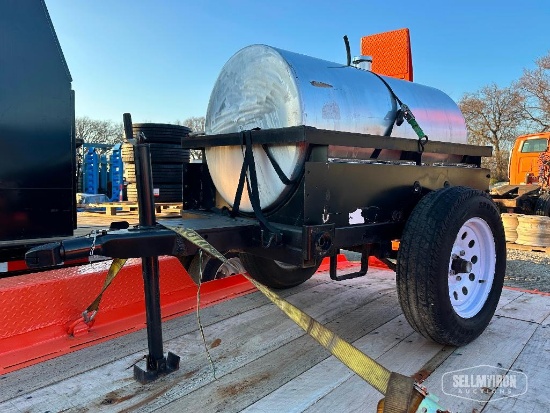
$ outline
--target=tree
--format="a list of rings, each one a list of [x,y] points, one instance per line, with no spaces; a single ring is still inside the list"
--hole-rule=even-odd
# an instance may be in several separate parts
[[[525,98],[523,106],[524,115],[530,126],[533,132],[543,132],[550,131],[550,51],[547,55],[541,58],[536,61],[536,68],[532,70],[525,69],[523,75],[515,85]]]
[[[123,128],[121,123],[116,123],[112,121],[98,120],[92,119],[86,116],[82,117],[77,117],[75,121],[75,131],[76,139],[86,143],[95,143],[114,144],[123,142]]]
[[[484,145],[493,145],[494,158],[484,160],[484,166],[490,167],[493,180],[498,181],[507,180],[507,164],[510,149],[515,139],[519,135],[524,117],[523,111],[524,103],[524,97],[519,91],[512,87],[500,88],[495,84],[484,87],[475,93],[466,93],[458,103],[465,118],[468,132],[468,141],[473,144]]]
[[[205,116],[199,117],[190,117],[182,121],[178,120],[175,122],[177,125],[181,125],[189,127],[193,132],[202,133],[205,131]],[[193,148],[190,152],[191,159],[196,159],[194,160],[202,159],[202,151],[198,150],[193,150]]]
[[[184,120],[183,122],[177,121],[177,125],[178,124],[189,127],[194,132],[204,132],[205,130],[205,118],[206,117],[203,116],[199,117],[190,117]]]

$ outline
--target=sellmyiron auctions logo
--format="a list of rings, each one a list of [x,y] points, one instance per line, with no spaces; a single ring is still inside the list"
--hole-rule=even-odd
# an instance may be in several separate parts
[[[494,401],[508,397],[517,397],[527,392],[527,375],[521,372],[488,365],[480,365],[478,366],[452,371],[445,373],[442,377],[442,390],[444,394],[466,399],[487,402]]]

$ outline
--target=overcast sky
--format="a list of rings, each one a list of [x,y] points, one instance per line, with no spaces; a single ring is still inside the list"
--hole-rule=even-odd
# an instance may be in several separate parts
[[[351,41],[352,55],[359,55],[359,39],[365,35],[406,27],[410,28],[415,81],[441,89],[457,101],[466,92],[472,92],[493,82],[505,87],[520,77],[524,68],[534,68],[534,61],[550,52],[550,0],[499,1],[489,0],[340,1],[260,0],[45,0],[73,79],[73,88],[76,92],[76,115],[121,121],[123,112],[131,112],[135,122],[169,122],[205,114],[211,90],[224,63],[238,50],[251,44],[261,43],[339,63],[345,63],[345,50],[342,38],[346,33]]]

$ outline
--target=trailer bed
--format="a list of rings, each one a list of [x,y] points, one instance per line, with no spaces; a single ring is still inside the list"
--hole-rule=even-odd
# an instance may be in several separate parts
[[[160,411],[213,411],[279,412],[374,411],[381,396],[309,337],[258,291],[202,310],[201,317],[206,340],[215,368],[215,379],[198,330],[196,315],[190,314],[163,323],[165,348],[181,356],[180,369],[148,385],[142,385],[133,380],[131,367],[147,353],[147,333],[143,330],[21,370],[0,376],[0,412]],[[550,297],[516,290],[504,289],[497,313],[485,333],[471,344],[458,349],[441,346],[425,339],[411,329],[400,310],[395,290],[394,272],[372,267],[366,277],[336,283],[330,280],[327,271],[318,273],[303,285],[282,292],[283,296],[390,369],[407,375],[428,376],[424,383],[429,390],[441,397],[441,405],[455,412],[544,411],[550,402],[546,387],[549,379]],[[445,395],[442,391],[442,377],[447,372],[485,364],[520,371],[528,376],[528,390],[522,396],[484,403]],[[492,396],[486,393],[484,401]]]

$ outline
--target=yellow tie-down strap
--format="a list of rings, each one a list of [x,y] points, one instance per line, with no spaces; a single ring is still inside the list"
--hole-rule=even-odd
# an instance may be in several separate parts
[[[409,413],[413,412],[434,413],[444,413],[447,411],[437,404],[437,398],[415,382],[412,378],[390,371],[352,345],[341,338],[304,312],[284,299],[262,284],[253,279],[247,274],[243,274],[250,282],[299,326],[333,355],[341,361],[350,369],[386,397],[379,402],[377,411],[385,413]],[[162,222],[165,227],[172,230],[210,255],[231,266],[231,262],[195,231],[181,226]],[[124,264],[125,260],[115,259],[109,271],[103,292]],[[95,305],[91,310],[98,310]]]

